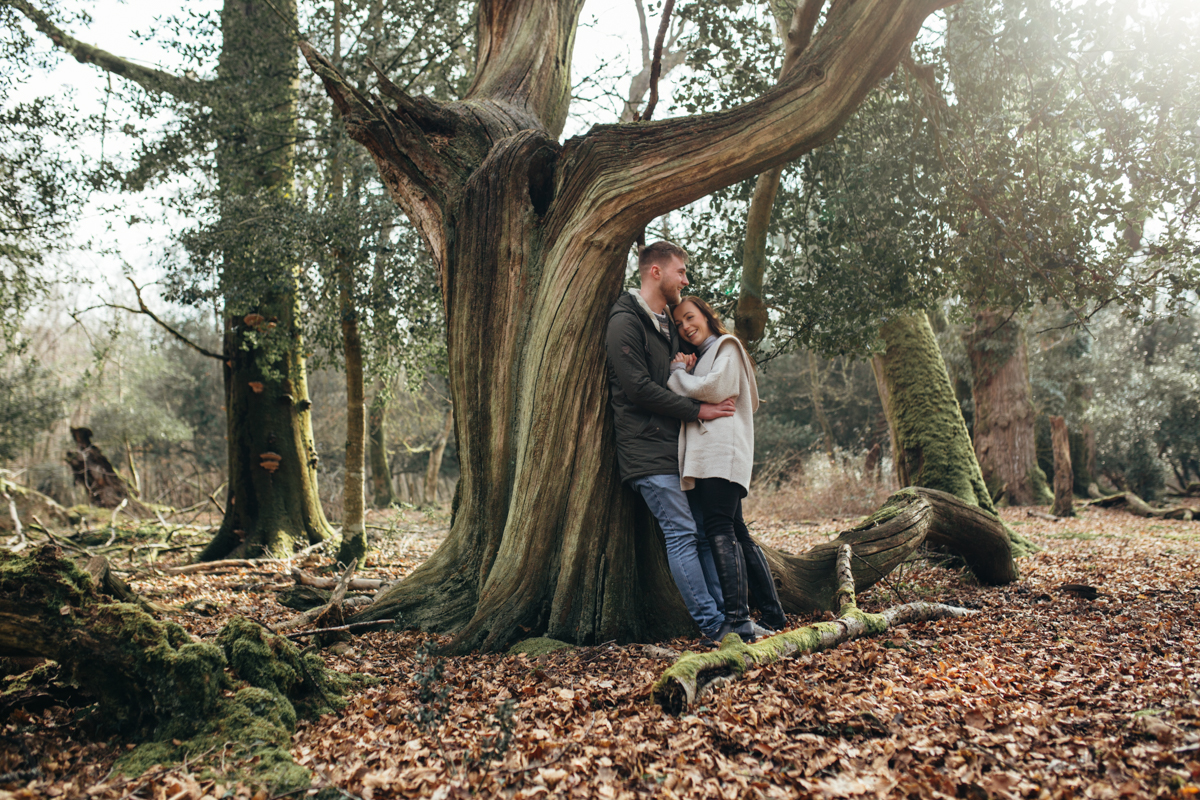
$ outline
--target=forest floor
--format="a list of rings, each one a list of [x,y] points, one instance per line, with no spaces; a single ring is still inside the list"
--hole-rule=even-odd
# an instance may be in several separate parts
[[[425,646],[440,639],[415,632],[358,635],[344,652],[323,654],[332,669],[372,674],[382,681],[351,696],[344,712],[300,723],[293,740],[293,757],[314,773],[313,794],[373,800],[394,797],[777,797],[1050,798],[1189,797],[1200,793],[1200,668],[1197,633],[1200,592],[1200,523],[1139,519],[1121,511],[1087,510],[1076,520],[1050,522],[1028,516],[1025,509],[1005,509],[1004,519],[1045,549],[1021,562],[1019,583],[983,588],[966,572],[915,561],[859,598],[868,612],[921,598],[980,609],[972,618],[908,626],[826,652],[764,666],[711,695],[693,713],[670,717],[650,700],[650,683],[693,641],[583,647],[532,657],[521,655],[428,656]],[[111,769],[125,742],[92,739],[81,712],[55,707],[0,720],[0,800],[33,797],[182,800],[227,796],[269,798],[221,774],[221,753],[131,779]],[[290,581],[283,567],[262,567],[168,577],[137,570],[131,584],[149,599],[182,609],[172,616],[199,637],[213,636],[233,613],[275,621],[292,615],[266,587]],[[377,549],[359,575],[392,579],[403,576],[432,552],[447,531],[448,514],[402,511],[372,518]],[[752,530],[767,543],[796,553],[828,539],[851,520],[794,523],[751,516]],[[138,537],[163,535],[143,528],[114,544],[115,567],[134,567],[122,561]],[[171,538],[177,547],[202,543],[204,532],[184,529]],[[185,563],[190,549],[161,554],[159,564]],[[1060,587],[1089,585],[1099,592],[1091,601]]]

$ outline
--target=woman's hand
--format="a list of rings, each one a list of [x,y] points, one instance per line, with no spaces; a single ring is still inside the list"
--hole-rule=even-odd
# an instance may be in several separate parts
[[[686,369],[691,370],[694,366],[696,362],[696,357],[694,354],[690,355],[678,352],[671,363],[681,363]]]

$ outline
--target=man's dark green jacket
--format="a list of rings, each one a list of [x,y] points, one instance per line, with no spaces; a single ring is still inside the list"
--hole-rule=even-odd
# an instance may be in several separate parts
[[[624,292],[609,311],[606,336],[607,366],[616,435],[619,469],[623,481],[651,475],[678,474],[678,439],[681,421],[697,420],[700,405],[698,401],[678,395],[666,388],[672,357],[681,350],[680,338],[668,314],[669,337],[661,332],[656,322],[631,293]]]

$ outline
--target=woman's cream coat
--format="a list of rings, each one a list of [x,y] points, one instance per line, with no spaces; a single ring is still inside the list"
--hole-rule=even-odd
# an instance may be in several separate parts
[[[681,431],[678,444],[681,485],[684,490],[692,490],[696,478],[723,478],[749,489],[753,465],[754,445],[753,415],[759,404],[756,382],[750,360],[739,340],[733,335],[725,334],[700,357],[691,374],[681,368],[673,372],[667,386],[676,393],[707,403],[718,403],[736,395],[735,415],[712,420],[685,423]]]

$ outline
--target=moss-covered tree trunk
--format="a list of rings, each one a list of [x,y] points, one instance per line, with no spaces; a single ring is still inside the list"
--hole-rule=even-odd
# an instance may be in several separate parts
[[[306,373],[296,305],[297,265],[277,262],[278,254],[268,248],[265,262],[253,243],[231,245],[225,252],[222,278],[228,314],[225,338],[229,486],[225,517],[218,532],[199,558],[212,561],[235,553],[287,555],[300,544],[316,543],[332,534],[317,496],[317,455],[312,433]],[[236,209],[236,198],[289,194],[294,188],[293,165],[299,75],[293,36],[296,8],[294,0],[282,0],[274,5],[228,0],[222,9],[222,47],[218,67],[222,116],[216,157],[222,192],[230,197],[229,206]]]
[[[72,38],[31,2],[20,0],[12,4],[57,46],[83,63],[91,63],[155,93],[168,93],[180,102],[200,107],[199,116],[214,129],[222,232],[242,232],[223,247],[220,283],[225,300],[224,348],[229,480],[225,518],[200,559],[218,559],[235,552],[285,554],[298,542],[317,542],[332,534],[317,496],[317,456],[312,434],[303,350],[296,310],[297,264],[283,262],[268,241],[274,232],[245,210],[266,199],[285,200],[294,193],[293,161],[299,76],[295,50],[296,0],[276,0],[272,3],[226,0],[221,13],[222,44],[216,80],[207,82],[147,67]]]
[[[899,315],[880,328],[886,351],[874,361],[875,374],[890,430],[898,482],[902,486],[916,486],[940,490],[993,513],[995,508],[985,486],[966,426],[928,317],[923,313]]]
[[[450,649],[500,648],[538,633],[578,642],[646,640],[694,630],[670,577],[663,546],[617,473],[602,344],[607,310],[620,291],[626,255],[638,231],[661,214],[790,160],[832,137],[873,84],[892,69],[937,2],[865,0],[832,5],[825,25],[792,73],[761,98],[728,112],[649,123],[599,127],[559,145],[570,93],[569,64],[581,0],[485,0],[480,4],[477,74],[464,103],[438,103],[409,95],[381,79],[382,100],[366,97],[340,77],[330,63],[306,46],[305,53],[347,122],[349,134],[371,150],[394,197],[422,235],[440,271],[448,326],[449,376],[461,473],[450,534],[433,557],[356,617],[362,619],[401,618],[405,623],[458,634]]]
[[[975,314],[973,325],[962,333],[973,371],[974,427],[974,448],[986,486],[993,497],[1002,497],[1001,503],[1012,505],[1032,505],[1049,504],[1053,498],[1048,489],[1046,475],[1037,464],[1035,425],[1037,415],[1032,399],[1026,339],[1021,323],[1011,315],[983,309]]]

